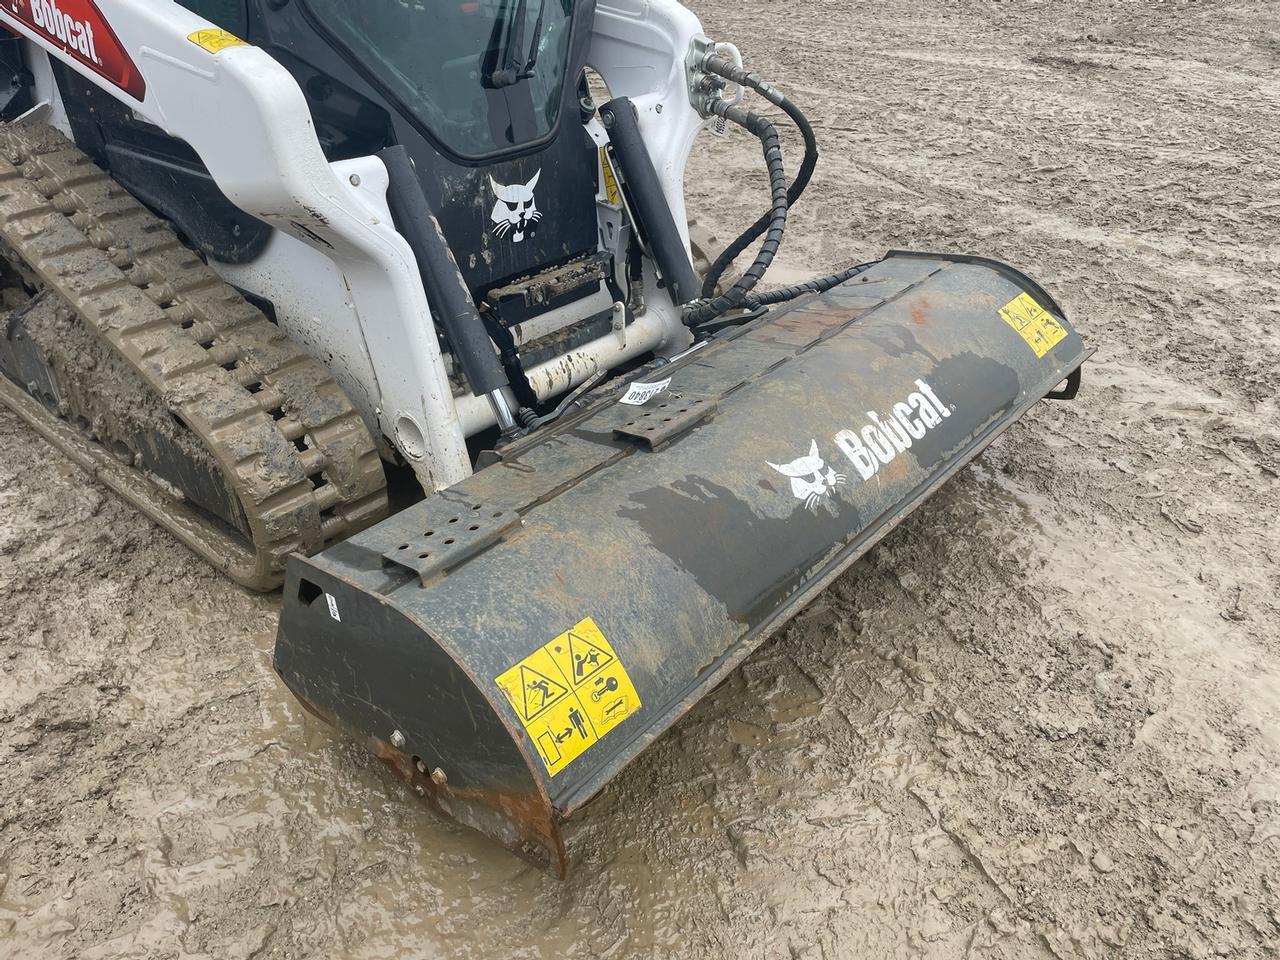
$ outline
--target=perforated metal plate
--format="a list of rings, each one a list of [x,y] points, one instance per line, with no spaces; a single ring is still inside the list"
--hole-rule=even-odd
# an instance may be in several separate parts
[[[477,555],[522,525],[522,519],[516,511],[505,507],[440,497],[423,502],[415,511],[415,519],[420,521],[421,530],[382,553],[384,560],[417,572],[423,584]]]
[[[640,440],[651,449],[655,449],[687,431],[712,416],[717,408],[717,402],[710,398],[685,395],[681,397],[672,397],[663,401],[636,408],[635,416],[613,429],[616,436]]]

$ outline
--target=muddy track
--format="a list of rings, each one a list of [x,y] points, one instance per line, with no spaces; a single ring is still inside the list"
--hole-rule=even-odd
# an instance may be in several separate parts
[[[411,792],[354,745],[307,718],[269,671],[276,601],[236,590],[62,460],[13,417],[0,417],[0,954],[27,958],[521,958],[872,960],[887,958],[1038,960],[1273,958],[1280,952],[1280,464],[1278,263],[1280,34],[1271,2],[934,2],[793,4],[696,1],[708,34],[736,40],[750,64],[792,96],[815,121],[823,153],[813,187],[794,212],[776,275],[790,279],[903,247],[983,253],[1020,265],[1057,296],[1097,353],[1077,402],[1040,406],[827,591],[583,811],[568,837],[574,874],[562,885],[415,806]],[[768,200],[757,147],[733,135],[701,144],[687,175],[693,212],[722,239],[756,218]]]
[[[239,582],[259,590],[279,585],[286,556],[295,551],[315,552],[386,514],[383,472],[366,427],[326,371],[266,320],[260,311],[224,282],[168,228],[56,131],[46,126],[24,123],[0,128],[0,237],[21,259],[24,271],[34,275],[154,393],[209,452],[240,506],[251,542],[237,545],[222,527],[203,522],[198,512],[158,495],[147,496],[141,480],[99,456],[95,468],[100,478]],[[45,423],[46,438],[64,445],[82,464],[95,457],[58,424]],[[17,402],[25,417],[39,425],[39,408]]]

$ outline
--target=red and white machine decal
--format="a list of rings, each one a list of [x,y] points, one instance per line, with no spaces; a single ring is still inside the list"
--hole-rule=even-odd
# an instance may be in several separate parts
[[[146,87],[143,77],[93,0],[0,0],[0,14],[12,17],[40,38],[63,50],[68,55],[141,102],[145,98]]]

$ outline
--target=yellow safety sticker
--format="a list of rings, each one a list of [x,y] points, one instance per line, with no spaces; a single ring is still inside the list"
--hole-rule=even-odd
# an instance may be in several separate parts
[[[231,47],[248,45],[245,41],[227,31],[220,29],[208,29],[194,32],[187,37],[191,42],[211,53],[216,53]]]
[[[604,197],[608,204],[615,207],[621,207],[621,196],[616,177],[605,147],[600,147],[599,151]]]
[[[554,776],[641,706],[640,699],[619,657],[590,616],[495,678],[535,745],[550,775]]]
[[[1067,330],[1033,298],[1026,293],[1022,293],[999,310],[1000,315],[1014,330],[1018,332],[1039,358],[1043,358],[1049,350],[1067,336]]]

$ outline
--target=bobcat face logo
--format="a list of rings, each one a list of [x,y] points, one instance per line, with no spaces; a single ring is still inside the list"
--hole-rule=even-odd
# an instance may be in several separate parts
[[[803,501],[807,509],[816,514],[820,502],[838,486],[846,483],[847,477],[828,467],[820,454],[816,440],[812,440],[809,453],[788,463],[779,465],[766,461],[767,465],[780,474],[790,479],[792,493],[799,500]]]
[[[542,217],[537,208],[534,191],[541,173],[540,168],[528,183],[504,185],[497,183],[490,175],[489,183],[496,200],[490,216],[494,233],[499,237],[510,235],[513,242],[520,243]]]

